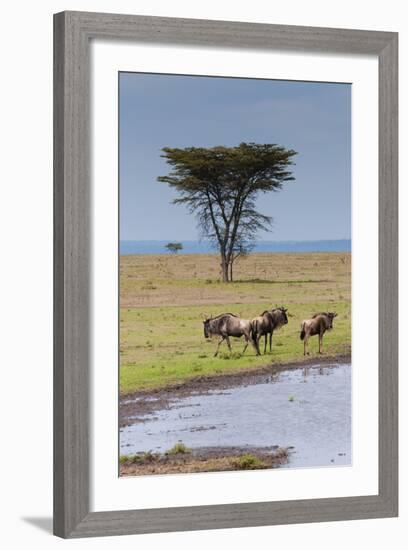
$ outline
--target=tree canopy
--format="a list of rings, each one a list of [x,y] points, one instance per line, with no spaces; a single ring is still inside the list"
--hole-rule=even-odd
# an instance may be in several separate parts
[[[172,168],[168,175],[159,177],[158,181],[167,183],[178,192],[178,197],[172,202],[185,205],[191,213],[196,216],[201,235],[213,242],[220,252],[222,277],[225,282],[230,280],[232,271],[231,266],[236,256],[248,252],[252,247],[257,233],[261,230],[270,230],[272,218],[257,211],[256,200],[259,194],[282,189],[283,184],[294,179],[289,168],[293,163],[293,158],[297,153],[293,150],[274,144],[243,143],[233,147],[218,146],[210,148],[197,147],[177,148],[164,147],[162,156]]]
[[[178,242],[170,242],[164,246],[169,250],[169,252],[176,253],[181,250],[183,249],[183,247],[182,243]]]

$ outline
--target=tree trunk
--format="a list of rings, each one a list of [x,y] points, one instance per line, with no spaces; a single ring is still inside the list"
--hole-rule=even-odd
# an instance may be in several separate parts
[[[221,255],[221,261],[222,281],[225,282],[229,282],[229,265],[225,256],[223,255]]]
[[[233,282],[233,261],[230,261],[230,276],[229,281],[232,282]]]

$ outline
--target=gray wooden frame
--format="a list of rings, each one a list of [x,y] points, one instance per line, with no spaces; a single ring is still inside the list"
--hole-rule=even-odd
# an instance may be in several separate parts
[[[319,28],[78,12],[64,12],[54,15],[54,398],[54,533],[62,538],[222,528],[387,517],[397,516],[398,504],[398,460],[397,299],[397,183],[398,33]],[[271,49],[350,54],[371,54],[378,57],[379,65],[379,399],[379,495],[338,498],[119,511],[91,512],[89,508],[89,331],[90,263],[89,116],[89,43],[92,38],[122,39],[165,44],[183,44],[252,49]]]

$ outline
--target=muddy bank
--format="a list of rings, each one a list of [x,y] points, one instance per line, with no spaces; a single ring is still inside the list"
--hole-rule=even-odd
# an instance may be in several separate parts
[[[226,390],[235,387],[259,384],[282,371],[305,368],[317,365],[347,364],[351,363],[351,354],[334,356],[312,357],[296,362],[284,363],[278,363],[231,372],[207,376],[195,377],[172,386],[150,390],[142,390],[134,393],[121,396],[119,407],[119,424],[121,428],[133,424],[150,420],[145,416],[151,414],[158,410],[171,408],[171,402],[197,394],[204,395],[209,392],[214,391]]]
[[[220,471],[249,470],[277,468],[287,462],[290,449],[280,448],[276,446],[261,448],[248,446],[244,448],[236,447],[213,447],[189,449],[181,453],[170,454],[150,453],[141,453],[128,457],[122,457],[120,468],[120,476],[127,476],[180,473],[190,473]]]

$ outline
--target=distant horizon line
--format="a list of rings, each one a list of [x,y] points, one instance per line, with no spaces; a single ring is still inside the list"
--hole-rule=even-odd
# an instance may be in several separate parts
[[[352,247],[352,243],[351,239],[328,239],[324,240],[306,240],[302,241],[296,240],[276,241],[255,241],[250,248],[252,252],[351,252]],[[208,241],[167,240],[119,240],[120,255],[163,253],[168,247],[170,243],[179,244],[179,248],[184,254],[207,253],[217,253],[218,247],[213,243]]]
[[[253,242],[257,243],[306,243],[327,242],[331,242],[352,241],[351,237],[344,237],[346,238],[326,239],[292,239],[270,240],[257,240]],[[152,243],[173,242],[196,243],[209,243],[211,241],[195,239],[197,240],[187,239],[120,239],[120,242],[129,242]]]

